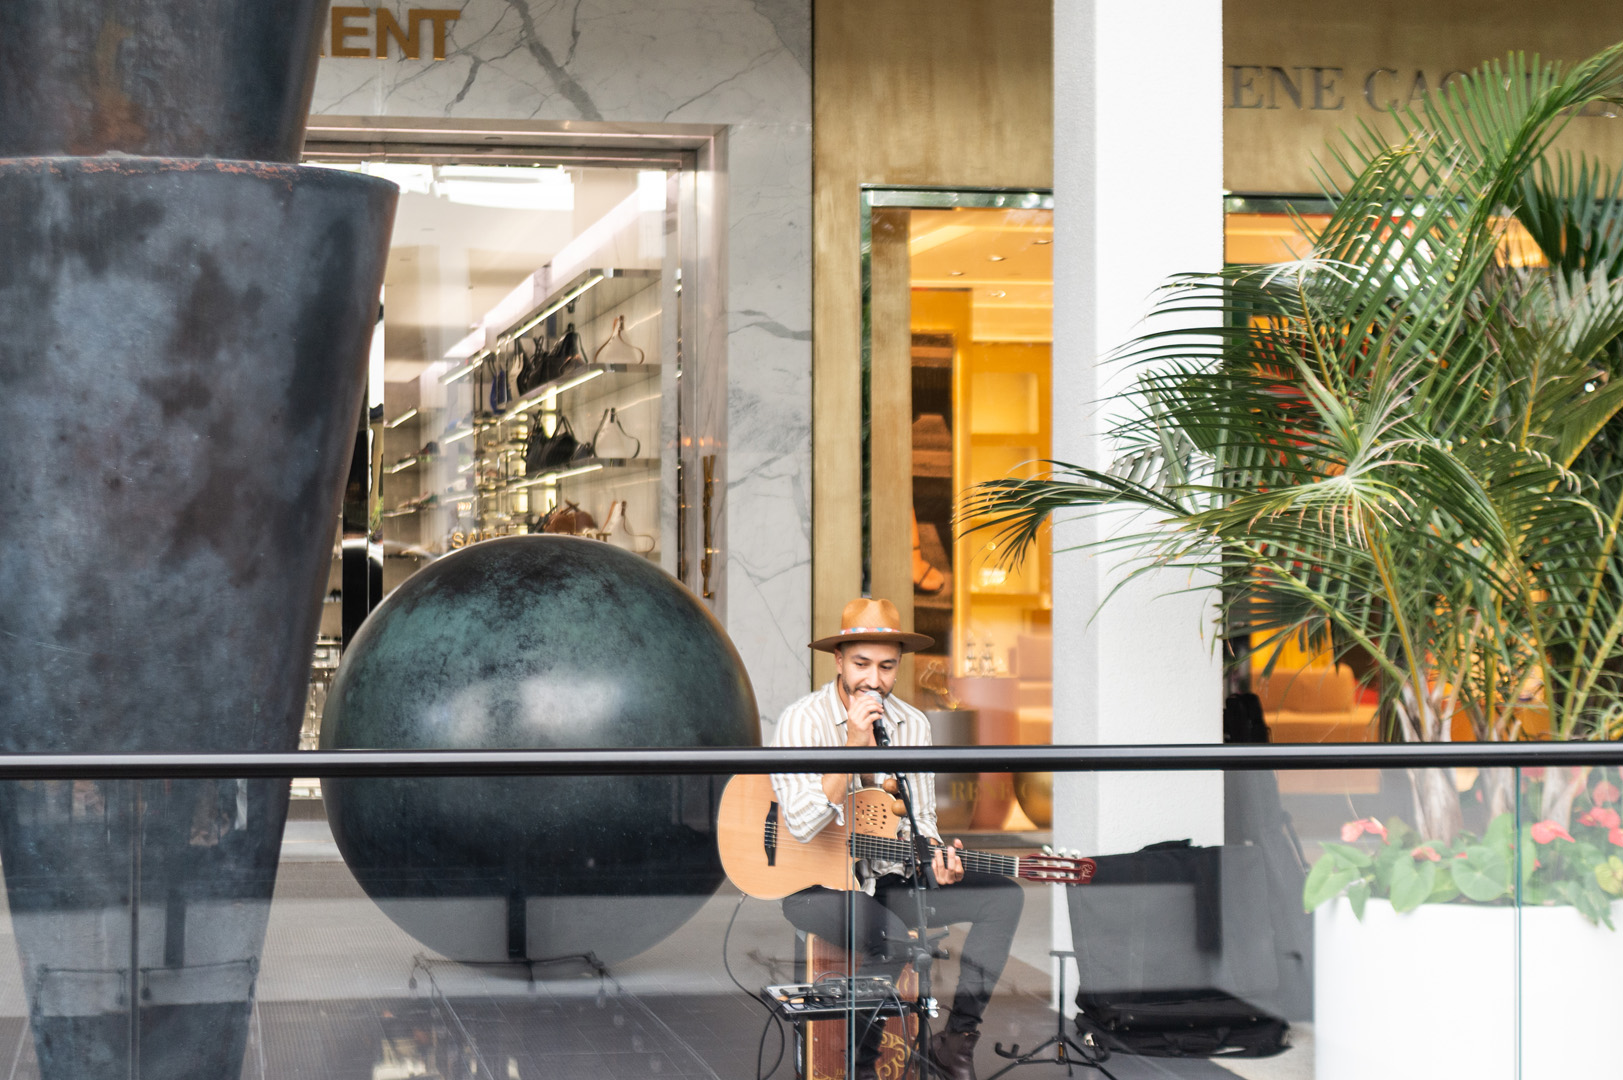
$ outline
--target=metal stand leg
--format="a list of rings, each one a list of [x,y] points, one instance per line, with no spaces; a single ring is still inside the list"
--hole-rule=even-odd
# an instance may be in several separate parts
[[[1109,1057],[1109,1050],[1103,1047],[1087,1048],[1074,1041],[1065,1030],[1065,972],[1063,960],[1076,958],[1076,952],[1068,950],[1051,950],[1049,956],[1061,959],[1059,978],[1059,1004],[1055,1035],[1028,1051],[1022,1052],[1018,1044],[1013,1044],[1006,1050],[1000,1042],[994,1045],[994,1052],[1001,1057],[1011,1059],[1011,1063],[986,1079],[993,1080],[1023,1065],[1044,1064],[1066,1066],[1068,1076],[1074,1075],[1074,1067],[1094,1069],[1110,1080],[1117,1080],[1102,1063]],[[1050,1046],[1055,1048],[1053,1056],[1041,1056]]]

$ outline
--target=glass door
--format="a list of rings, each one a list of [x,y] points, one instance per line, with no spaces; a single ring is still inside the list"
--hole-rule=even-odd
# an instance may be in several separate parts
[[[683,440],[683,309],[684,200],[692,199],[691,155],[678,151],[619,163],[599,152],[588,165],[515,149],[493,164],[488,155],[388,150],[378,146],[332,144],[313,153],[308,163],[389,178],[401,189],[372,354],[371,381],[334,554],[306,725],[309,746],[319,730],[321,693],[339,651],[373,606],[416,571],[464,547],[501,537],[544,532],[587,536],[648,558],[701,594],[703,560],[689,555],[683,536],[697,532],[684,513],[684,489],[699,489],[683,475],[695,440]]]
[[[963,491],[979,482],[1008,475],[1035,475],[1051,455],[1052,199],[1046,193],[870,189],[864,192],[866,447],[865,579],[870,594],[894,599],[917,631],[935,638],[934,647],[907,659],[899,683],[932,718],[938,743],[1048,744],[1052,727],[1051,566],[1046,539],[1018,569],[1000,568],[991,536],[964,532],[956,514]],[[984,831],[1025,831],[1049,826],[1049,801],[1042,778],[981,774],[945,780],[941,798],[952,805],[942,825]]]

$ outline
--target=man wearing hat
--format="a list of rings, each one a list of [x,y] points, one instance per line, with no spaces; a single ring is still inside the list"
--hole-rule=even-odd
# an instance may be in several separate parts
[[[892,746],[930,746],[930,725],[922,712],[893,695],[901,656],[933,644],[930,637],[902,631],[897,607],[887,600],[860,598],[845,606],[840,633],[812,642],[810,647],[834,654],[837,675],[832,681],[786,708],[776,728],[775,747],[875,747],[875,725],[882,725]],[[973,1057],[982,1014],[1005,964],[1023,904],[1022,887],[1006,877],[966,871],[956,852],[962,841],[944,846],[937,830],[933,773],[907,774],[919,829],[936,847],[930,873],[941,887],[928,893],[931,925],[971,924],[960,955],[960,976],[945,1029],[932,1037],[930,1051],[936,1065],[950,1080],[975,1080]],[[862,973],[897,978],[908,960],[903,947],[914,911],[910,885],[899,863],[865,860],[857,864],[862,892],[846,892],[815,886],[783,899],[784,914],[794,926],[831,941],[853,940],[863,956]],[[775,774],[772,779],[783,820],[796,841],[808,842],[833,821],[843,824],[845,796],[861,788],[881,784],[885,774]],[[860,1029],[855,1074],[857,1080],[875,1080],[883,1020]],[[909,836],[906,819],[898,819],[898,836]]]

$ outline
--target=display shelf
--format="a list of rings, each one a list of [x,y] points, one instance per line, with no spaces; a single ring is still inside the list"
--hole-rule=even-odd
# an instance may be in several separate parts
[[[419,518],[438,534],[499,535],[527,529],[563,499],[589,503],[599,517],[621,487],[639,488],[659,478],[662,465],[659,413],[647,409],[626,420],[644,452],[632,458],[582,458],[534,473],[525,473],[522,459],[537,431],[552,427],[546,417],[568,416],[578,430],[587,419],[596,424],[599,413],[666,398],[674,370],[663,356],[661,271],[595,268],[576,274],[542,297],[535,289],[551,270],[535,273],[487,313],[477,330],[446,355],[449,370],[433,377],[445,386],[443,404],[433,416],[432,430],[442,431],[436,448],[452,463],[423,467],[424,489],[434,490],[450,480],[449,468],[477,469],[478,486],[466,494],[446,490],[441,496],[442,513]],[[570,325],[579,333],[585,362],[509,401],[499,415],[488,410],[489,378],[480,368],[495,352],[515,374],[513,341],[522,336],[543,343],[557,340]],[[607,351],[604,363],[590,362],[603,343],[616,333],[640,352]],[[641,356],[643,363],[623,362]]]
[[[496,341],[523,336],[546,319],[567,309],[569,321],[584,326],[646,288],[659,277],[659,270],[649,269],[594,268],[582,271],[529,304],[514,303],[514,295],[532,287],[541,277],[535,274],[485,318],[486,346],[440,377],[441,384],[449,384],[470,376],[492,352]],[[521,312],[512,318],[496,313],[505,311]]]
[[[536,407],[572,391],[580,390],[601,379],[609,380],[592,387],[593,391],[613,390],[620,384],[642,378],[658,378],[660,371],[660,364],[632,364],[590,363],[560,378],[534,388],[513,401],[503,413],[485,418],[486,426],[498,426],[511,422]]]
[[[526,476],[519,480],[509,482],[505,488],[510,491],[522,489],[596,472],[626,473],[637,472],[651,472],[657,470],[660,463],[656,458],[589,458],[571,462],[567,465]]]

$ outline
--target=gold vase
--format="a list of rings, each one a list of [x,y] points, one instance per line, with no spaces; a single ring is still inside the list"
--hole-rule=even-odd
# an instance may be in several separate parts
[[[1053,821],[1053,774],[1049,772],[1021,772],[1014,774],[1015,794],[1022,810],[1038,828],[1050,829]]]

